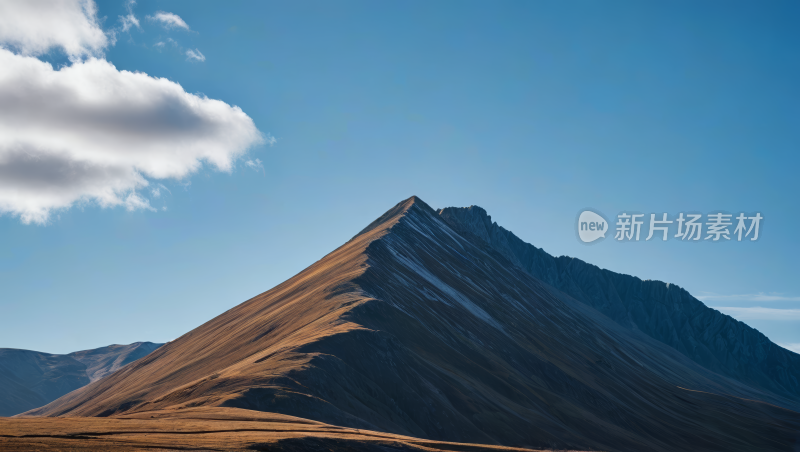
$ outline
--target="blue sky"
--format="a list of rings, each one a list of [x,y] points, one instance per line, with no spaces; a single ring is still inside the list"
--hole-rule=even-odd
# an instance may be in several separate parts
[[[226,141],[250,132],[214,134],[229,158],[228,168],[198,157],[202,165],[179,172],[141,170],[135,199],[124,193],[105,203],[89,197],[50,211],[46,221],[25,223],[21,214],[7,211],[0,220],[0,346],[63,353],[115,343],[171,340],[238,304],[282,282],[337,247],[400,200],[416,194],[433,207],[481,205],[501,225],[551,254],[573,256],[615,271],[676,284],[756,328],[776,342],[800,351],[800,284],[798,258],[800,107],[799,5],[775,1],[766,6],[748,2],[249,2],[101,1],[97,3],[98,25],[117,40],[91,52],[122,70],[175,81],[186,93],[240,107],[262,136],[242,138],[235,146]],[[645,241],[621,243],[609,238],[587,247],[576,239],[575,224],[578,213],[588,206],[615,223],[618,212],[657,213],[762,213],[758,241]],[[63,70],[88,58],[57,47],[34,56]],[[160,11],[178,16],[186,26],[158,19]],[[123,18],[132,14],[140,24],[123,30]],[[118,146],[130,146],[122,135]]]

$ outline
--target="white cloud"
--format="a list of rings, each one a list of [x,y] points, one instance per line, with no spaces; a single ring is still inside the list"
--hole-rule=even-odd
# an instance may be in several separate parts
[[[186,50],[187,60],[196,60],[201,62],[205,61],[206,57],[197,49],[193,50],[191,49]]]
[[[238,108],[219,101],[187,93],[177,83],[139,73],[120,71],[104,60],[90,59],[56,71],[48,63],[0,50],[0,125],[0,211],[19,215],[24,222],[45,223],[52,209],[65,208],[80,200],[94,200],[104,207],[124,204],[138,206],[143,204],[124,201],[122,196],[128,192],[149,185],[148,179],[181,179],[195,171],[206,161],[223,171],[229,171],[235,159],[263,138],[250,118]]]
[[[133,27],[141,29],[140,23],[134,15],[130,14],[125,16],[119,16],[122,27],[122,31],[125,32],[129,31]]]
[[[135,0],[130,0],[126,3],[126,7],[128,14],[124,16],[119,16],[120,21],[122,26],[122,31],[125,32],[129,31],[133,26],[141,30],[140,22],[133,12],[133,7],[136,3]]]
[[[47,4],[64,13],[57,22],[42,2],[0,3],[0,44],[11,44],[16,53],[0,46],[0,212],[18,216],[25,223],[46,223],[54,210],[65,209],[77,203],[95,203],[102,207],[122,206],[129,210],[154,209],[139,192],[159,180],[173,179],[188,187],[187,177],[206,163],[222,171],[231,171],[234,162],[252,146],[266,141],[251,119],[238,107],[184,91],[178,83],[138,72],[120,71],[107,61],[93,57],[107,44],[106,37],[97,26],[95,3],[58,1]],[[72,65],[58,69],[29,55],[45,53],[49,47],[62,47],[73,60]],[[51,33],[33,18],[32,9],[41,14],[44,22],[59,29]],[[33,24],[29,29],[5,27],[16,20]],[[68,14],[66,6],[79,7],[80,17]]]
[[[132,211],[137,210],[144,209],[152,211],[157,211],[149,204],[149,200],[142,197],[135,192],[130,192],[125,198],[123,204],[127,210]]]
[[[723,307],[713,306],[711,307],[739,320],[774,320],[793,321],[800,320],[800,309],[779,309],[759,307]]]
[[[159,198],[161,195],[161,191],[163,190],[171,194],[171,192],[165,185],[158,183],[156,186],[151,189],[151,194],[153,198]]]
[[[794,352],[800,354],[800,343],[779,343],[778,345],[786,349]]]
[[[103,51],[109,45],[110,40],[100,27],[97,16],[97,8],[92,0],[5,0],[0,2],[0,43],[10,47],[23,55],[41,55],[53,48],[61,48],[73,61],[89,56],[101,56]]]
[[[253,160],[246,160],[245,165],[254,170],[257,172],[262,171],[265,175],[265,169],[264,169],[262,161],[257,158]],[[270,136],[269,138],[274,138]]]
[[[189,27],[183,19],[177,15],[173,13],[161,11],[157,11],[153,16],[147,16],[148,19],[161,23],[165,28],[179,28],[189,30]]]
[[[168,42],[174,48],[179,48],[180,50],[181,46],[178,43],[178,42],[171,38],[167,38],[166,41],[158,41],[155,45],[154,43],[154,47],[160,51],[167,47]]]
[[[781,293],[772,292],[770,293],[759,292],[761,293],[740,294],[724,295],[708,292],[700,292],[702,294],[695,297],[704,302],[711,301],[742,301],[765,302],[788,301],[800,301],[800,297],[794,296],[785,296]]]

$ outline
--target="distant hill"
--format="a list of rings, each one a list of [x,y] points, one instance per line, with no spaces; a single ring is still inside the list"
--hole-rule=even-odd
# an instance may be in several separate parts
[[[0,348],[0,416],[12,416],[44,405],[74,390],[96,381],[130,363],[147,355],[162,345],[149,342],[139,342],[127,345],[114,345],[62,355],[16,349]]]

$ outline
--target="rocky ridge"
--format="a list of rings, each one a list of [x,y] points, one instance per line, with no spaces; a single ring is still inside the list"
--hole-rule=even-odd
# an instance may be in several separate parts
[[[744,323],[708,307],[685,290],[673,284],[639,278],[606,270],[578,259],[565,256],[554,257],[543,250],[525,242],[492,220],[485,210],[477,206],[464,208],[444,208],[436,213],[455,230],[477,244],[485,243],[511,262],[538,279],[601,312],[625,328],[641,332],[671,347],[707,369],[735,379],[753,387],[770,391],[795,401],[800,401],[800,355],[776,345],[760,332]]]

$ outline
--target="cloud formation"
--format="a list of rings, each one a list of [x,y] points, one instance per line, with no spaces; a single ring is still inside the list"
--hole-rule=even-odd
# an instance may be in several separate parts
[[[189,30],[188,24],[179,16],[173,13],[161,11],[157,11],[153,16],[147,16],[148,19],[158,22],[166,28],[178,28],[182,29]]]
[[[193,50],[191,49],[186,50],[187,60],[195,60],[200,62],[204,62],[206,58],[198,49]]]
[[[779,343],[778,345],[786,349],[794,352],[800,354],[800,343]]]
[[[141,30],[141,26],[139,21],[133,12],[133,7],[136,3],[135,0],[130,0],[126,3],[126,7],[128,14],[124,16],[118,16],[121,23],[121,28],[122,32],[126,32],[135,27]]]
[[[705,302],[710,301],[743,301],[766,302],[791,301],[800,301],[800,297],[794,296],[785,296],[781,293],[766,293],[762,292],[758,293],[742,294],[723,295],[707,292],[705,292],[697,296],[698,299]]]
[[[110,42],[109,38],[99,25],[96,6],[92,0],[10,0],[0,2],[0,42],[23,55],[41,55],[53,48],[60,48],[73,60],[91,56],[100,56]]]
[[[16,52],[0,47],[0,212],[17,216],[25,223],[46,223],[54,210],[68,208],[76,203],[95,203],[102,207],[123,206],[129,210],[152,209],[148,200],[139,194],[155,180],[173,179],[182,181],[206,163],[221,171],[230,171],[235,161],[252,146],[272,140],[260,133],[251,119],[238,107],[200,95],[189,94],[177,83],[138,72],[120,71],[107,61],[91,56],[100,48],[98,42],[82,39],[85,34],[79,23],[75,36],[58,36],[41,42],[67,50],[69,55],[86,57],[58,70],[28,54],[41,53],[43,44],[17,45]],[[93,3],[75,2],[84,12],[83,23],[90,23],[96,12]],[[24,37],[22,32],[7,41],[13,43],[37,42],[41,37]],[[23,11],[3,6],[5,12]],[[74,46],[82,42],[82,50]],[[67,4],[54,0],[55,5]]]
[[[246,166],[256,171],[257,172],[262,172],[265,176],[265,169],[264,169],[262,161],[257,158],[252,160],[247,160],[245,163]]]
[[[800,309],[781,309],[758,307],[720,307],[715,306],[711,307],[739,320],[772,320],[795,321],[800,320]]]

